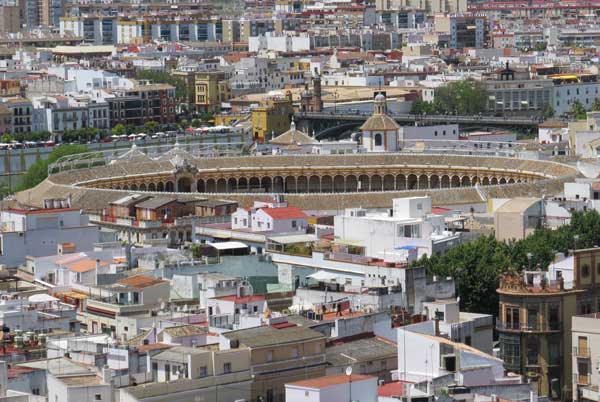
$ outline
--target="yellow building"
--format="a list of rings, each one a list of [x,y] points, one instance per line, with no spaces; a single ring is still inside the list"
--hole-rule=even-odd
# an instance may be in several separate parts
[[[187,95],[187,99],[184,101],[190,104],[195,104],[196,100],[195,92],[196,86],[196,71],[188,71],[174,70],[170,73],[174,76],[184,81],[187,87],[193,90],[188,90]]]
[[[222,102],[228,102],[231,98],[231,89],[225,73],[218,71],[213,72],[207,72],[197,73],[195,77],[195,104],[197,110],[215,113],[220,111]]]
[[[261,142],[270,139],[275,136],[284,132],[289,129],[291,117],[293,114],[293,106],[291,96],[286,97],[276,97],[268,99],[261,105],[252,109],[252,130],[254,139]]]
[[[499,316],[497,328],[499,334],[500,356],[504,361],[506,370],[519,373],[538,384],[538,392],[540,396],[547,396],[552,399],[569,400],[572,395],[573,380],[572,369],[572,348],[571,327],[572,317],[578,314],[587,314],[598,311],[600,307],[600,248],[576,250],[572,259],[567,259],[549,267],[548,271],[526,271],[522,273],[508,273],[502,276],[499,290]],[[585,374],[576,378],[588,378]]]

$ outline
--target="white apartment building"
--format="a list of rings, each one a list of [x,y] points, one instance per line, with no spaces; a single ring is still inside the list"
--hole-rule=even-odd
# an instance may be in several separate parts
[[[79,327],[76,321],[76,312],[73,306],[61,302],[48,294],[32,295],[27,299],[9,299],[0,301],[0,325],[8,328],[12,331],[16,330],[27,331],[50,330],[73,331],[78,330]]]
[[[486,314],[478,314],[474,313],[460,312],[458,299],[441,299],[430,302],[423,302],[424,314],[430,320],[437,320],[437,325],[441,334],[456,342],[460,342],[489,354],[493,354],[493,316]]]
[[[600,370],[598,369],[600,362],[600,314],[596,313],[577,316],[572,317],[572,327],[571,332],[573,349],[572,358],[572,362],[573,382],[572,386],[573,394],[573,400],[600,401],[600,391],[598,387],[600,384]]]
[[[348,209],[341,215],[336,216],[334,220],[334,232],[336,240],[354,244],[363,248],[366,256],[382,258],[403,247],[418,249],[418,256],[437,254],[441,254],[448,248],[459,242],[459,235],[446,230],[444,216],[432,214],[431,197],[411,197],[393,199],[393,208],[386,212],[369,212],[365,209],[357,208]]]
[[[270,32],[268,32],[263,35],[249,37],[248,43],[250,52],[266,51],[289,52],[295,52],[311,50],[311,40],[309,36],[275,35]]]
[[[115,402],[114,388],[110,381],[110,369],[106,368],[107,372],[104,377],[94,374],[96,373],[71,375],[56,375],[49,373],[47,374],[48,402]]]
[[[502,360],[465,344],[453,341],[441,336],[431,321],[409,325],[397,329],[398,361],[398,377],[405,381],[433,383],[447,377],[455,384],[460,386],[507,385],[521,384],[521,376],[505,376],[504,364]]]
[[[597,75],[587,74],[563,74],[550,76],[554,83],[553,94],[554,103],[553,106],[555,115],[559,116],[570,112],[572,107],[573,103],[577,102],[581,103],[586,110],[590,110],[596,99],[600,97],[600,83],[597,79]]]
[[[171,283],[173,291],[179,298],[199,300],[199,305],[202,309],[207,307],[207,300],[211,298],[216,298],[224,296],[234,296],[240,293],[245,294],[253,294],[253,289],[249,282],[243,279],[224,275],[219,273],[201,273],[194,275],[172,275]]]
[[[375,376],[356,374],[351,375],[342,374],[334,376],[320,377],[312,379],[303,380],[285,384],[285,402],[330,402],[347,401],[378,402],[377,389],[378,378]]]
[[[18,209],[10,209],[0,212],[1,221],[0,242],[0,263],[12,268],[24,263],[27,256],[39,257],[56,254],[58,245],[64,243],[72,243],[77,250],[92,250],[95,243],[99,241],[100,232],[98,227],[89,224],[89,217],[76,208],[51,208],[30,210]]]

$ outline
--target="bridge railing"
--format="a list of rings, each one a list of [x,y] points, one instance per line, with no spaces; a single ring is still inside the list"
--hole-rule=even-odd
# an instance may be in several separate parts
[[[400,121],[413,121],[418,122],[423,121],[457,123],[474,123],[508,125],[535,125],[540,124],[543,120],[542,118],[533,116],[520,117],[504,116],[500,117],[485,115],[458,115],[448,114],[424,115],[393,113],[389,113],[389,116]],[[369,112],[343,113],[325,112],[300,112],[295,115],[300,118],[315,118],[328,119],[335,118],[353,120],[360,120],[365,119],[373,114]]]

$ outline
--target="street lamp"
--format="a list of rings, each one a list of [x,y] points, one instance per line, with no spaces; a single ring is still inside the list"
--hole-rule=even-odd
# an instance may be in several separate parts
[[[337,114],[337,99],[338,95],[337,88],[334,92],[334,114]]]
[[[352,402],[352,366],[348,366],[345,370],[345,374],[349,377],[349,402]]]
[[[529,251],[526,255],[526,256],[528,260],[528,270],[531,270],[531,261],[533,254],[530,252]]]

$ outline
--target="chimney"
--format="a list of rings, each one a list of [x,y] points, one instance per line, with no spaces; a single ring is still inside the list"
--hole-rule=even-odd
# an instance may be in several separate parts
[[[440,336],[439,321],[439,319],[438,318],[434,318],[435,332],[435,336]]]
[[[101,370],[102,380],[103,383],[106,384],[112,384],[112,371],[109,367],[108,365],[104,365]]]

